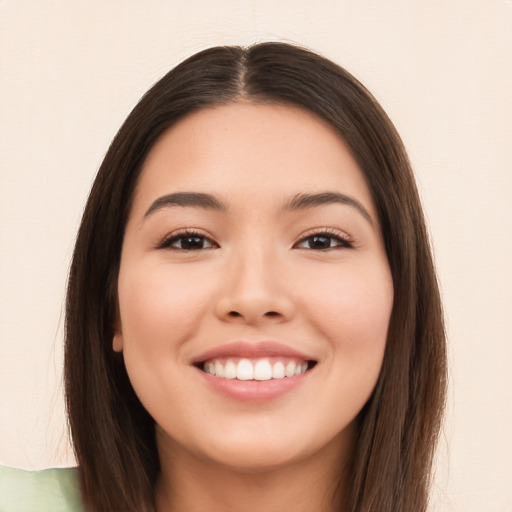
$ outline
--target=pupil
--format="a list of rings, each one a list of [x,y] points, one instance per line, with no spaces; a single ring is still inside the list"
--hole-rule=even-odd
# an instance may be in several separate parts
[[[203,246],[203,240],[201,237],[197,236],[187,236],[189,237],[185,237],[182,241],[182,248],[185,249],[201,249]]]
[[[326,236],[314,236],[311,238],[310,245],[314,248],[319,248],[323,249],[331,247],[330,246],[330,238]]]

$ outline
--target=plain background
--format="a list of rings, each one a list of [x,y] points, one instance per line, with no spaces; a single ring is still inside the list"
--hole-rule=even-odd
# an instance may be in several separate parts
[[[208,46],[278,40],[297,42],[320,52],[347,68],[371,90],[392,118],[403,138],[415,168],[433,240],[447,316],[451,379],[447,418],[439,453],[432,510],[443,512],[512,512],[512,125],[512,0],[302,0],[140,1],[0,0],[0,229],[0,463],[32,469],[74,463],[66,436],[61,382],[63,303],[66,276],[78,223],[91,182],[112,137],[140,96],[161,76],[182,59]]]

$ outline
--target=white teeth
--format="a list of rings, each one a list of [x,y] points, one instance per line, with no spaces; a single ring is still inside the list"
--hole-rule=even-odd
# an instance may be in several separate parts
[[[296,366],[295,362],[291,361],[289,362],[288,362],[285,369],[285,373],[286,377],[291,377],[295,375],[295,370]]]
[[[227,361],[227,362],[224,369],[224,377],[228,379],[235,379],[237,376],[237,367],[233,361]]]
[[[270,380],[272,377],[272,368],[268,360],[264,359],[265,360],[260,360],[255,364],[254,369],[254,379],[262,381],[266,380]]]
[[[272,378],[277,379],[284,378],[285,376],[285,368],[283,363],[279,361],[273,365],[272,370]]]
[[[252,364],[250,360],[246,359],[241,359],[237,366],[237,379],[242,380],[254,380],[254,369]]]
[[[204,363],[203,368],[204,372],[213,376],[229,379],[235,379],[247,381],[252,380],[265,381],[273,379],[281,379],[285,377],[292,377],[306,372],[308,368],[308,363],[304,361],[299,362],[291,360],[285,361],[276,360],[273,364],[266,358],[253,361],[245,358],[239,360],[235,359],[215,360],[211,360]]]
[[[215,363],[215,375],[219,377],[224,377],[224,368],[222,364],[218,361],[216,362]]]

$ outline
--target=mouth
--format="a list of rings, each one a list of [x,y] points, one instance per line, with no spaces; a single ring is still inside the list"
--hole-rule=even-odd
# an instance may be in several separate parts
[[[289,346],[271,341],[252,343],[238,341],[213,348],[197,356],[191,363],[203,378],[204,382],[213,390],[233,399],[240,400],[244,402],[264,402],[275,399],[302,386],[318,363],[316,359]]]
[[[245,381],[267,381],[281,379],[287,379],[301,375],[312,369],[316,365],[316,361],[299,358],[272,356],[271,357],[249,358],[235,357],[213,358],[195,364],[196,367],[205,373],[212,376],[223,379]]]

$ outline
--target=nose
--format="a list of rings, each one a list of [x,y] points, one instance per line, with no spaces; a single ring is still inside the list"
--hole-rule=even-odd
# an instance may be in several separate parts
[[[281,266],[275,254],[249,251],[244,254],[235,255],[227,265],[228,269],[222,278],[221,290],[215,305],[215,313],[221,321],[237,322],[255,326],[262,324],[283,322],[291,319],[294,313],[295,306],[289,283],[283,274]]]

